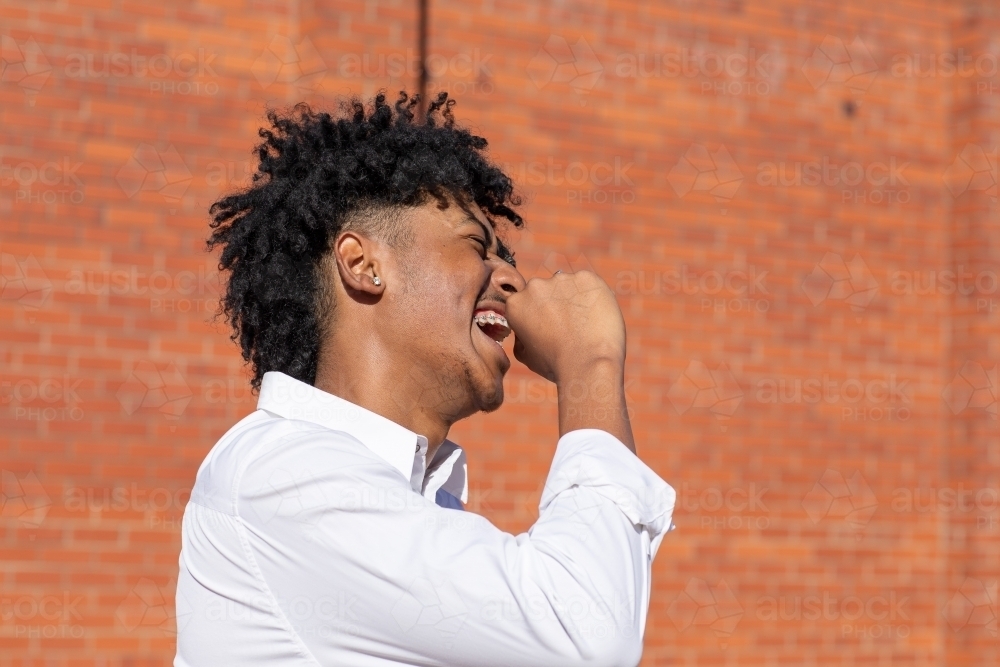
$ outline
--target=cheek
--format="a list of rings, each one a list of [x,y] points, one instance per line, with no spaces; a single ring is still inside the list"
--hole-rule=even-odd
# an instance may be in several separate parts
[[[445,270],[436,261],[407,272],[406,293],[400,299],[399,309],[406,330],[415,331],[419,335],[454,333],[458,329],[467,329],[471,324],[471,314],[481,290],[480,276],[476,275],[474,266],[461,271],[454,262]]]

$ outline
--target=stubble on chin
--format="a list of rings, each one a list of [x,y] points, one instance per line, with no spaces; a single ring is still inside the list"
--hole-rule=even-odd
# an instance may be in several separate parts
[[[497,384],[492,377],[487,380],[477,379],[470,367],[464,367],[465,383],[474,398],[476,411],[487,413],[495,411],[502,406],[504,398],[504,391],[502,381]]]

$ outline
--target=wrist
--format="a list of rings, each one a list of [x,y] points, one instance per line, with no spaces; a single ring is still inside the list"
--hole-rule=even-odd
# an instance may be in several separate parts
[[[592,357],[566,369],[556,380],[559,405],[559,427],[561,435],[574,430],[592,428],[605,431],[616,437],[631,450],[635,452],[634,440],[632,435],[624,384],[624,359]]]
[[[581,382],[592,382],[596,380],[624,383],[624,358],[613,355],[588,355],[588,356],[576,358],[556,369],[554,381],[558,387]]]

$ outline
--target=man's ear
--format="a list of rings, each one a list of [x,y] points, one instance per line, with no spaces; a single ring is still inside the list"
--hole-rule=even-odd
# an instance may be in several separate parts
[[[381,295],[385,287],[385,278],[379,274],[380,264],[377,255],[384,250],[384,246],[375,240],[356,231],[345,231],[338,236],[333,244],[332,253],[341,280],[348,292],[359,292],[375,296]]]

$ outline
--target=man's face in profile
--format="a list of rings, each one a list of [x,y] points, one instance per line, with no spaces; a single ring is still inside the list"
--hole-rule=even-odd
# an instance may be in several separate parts
[[[400,373],[408,373],[428,388],[417,401],[416,409],[439,412],[454,420],[499,408],[503,400],[503,378],[511,363],[500,343],[510,332],[504,319],[506,297],[524,288],[524,278],[504,256],[509,257],[484,214],[477,206],[463,206],[452,199],[443,210],[433,196],[425,204],[404,210],[399,223],[407,226],[410,239],[392,252],[390,275],[401,284],[386,285],[382,320],[378,323],[384,339],[390,341]]]

